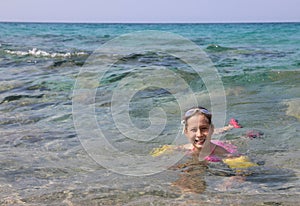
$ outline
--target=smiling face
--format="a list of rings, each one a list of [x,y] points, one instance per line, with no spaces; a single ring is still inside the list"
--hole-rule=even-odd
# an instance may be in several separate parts
[[[186,123],[185,134],[186,136],[193,145],[196,148],[200,150],[203,146],[205,142],[206,141],[210,141],[213,130],[214,130],[213,125],[209,124],[209,121],[205,115],[199,113],[192,116],[188,119]]]

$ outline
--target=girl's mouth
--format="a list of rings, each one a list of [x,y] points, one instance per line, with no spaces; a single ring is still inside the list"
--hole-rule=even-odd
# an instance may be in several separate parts
[[[206,139],[205,138],[203,139],[195,139],[194,142],[195,145],[203,145]]]

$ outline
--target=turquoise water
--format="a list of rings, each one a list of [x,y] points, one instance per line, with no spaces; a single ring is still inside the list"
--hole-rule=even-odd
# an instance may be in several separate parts
[[[0,23],[0,159],[1,163],[0,178],[0,200],[2,205],[43,205],[97,205],[191,205],[207,204],[212,205],[269,205],[294,205],[298,202],[299,188],[299,161],[300,81],[300,23],[256,24],[44,24],[22,23]],[[84,150],[74,126],[72,110],[73,91],[75,83],[80,71],[97,48],[123,34],[145,30],[155,30],[169,32],[180,35],[198,45],[207,55],[217,70],[225,89],[226,99],[226,121],[233,117],[237,118],[243,127],[215,137],[230,141],[237,145],[240,151],[248,155],[256,162],[263,162],[261,166],[251,169],[251,175],[243,181],[233,180],[225,166],[212,164],[209,168],[202,166],[185,166],[197,172],[187,173],[180,166],[148,176],[137,177],[118,174],[93,161],[88,151]],[[126,153],[147,155],[153,148],[172,143],[175,135],[179,132],[181,109],[171,94],[162,88],[155,87],[161,81],[161,73],[152,74],[148,68],[163,67],[175,72],[184,79],[197,96],[200,104],[210,107],[209,97],[206,86],[196,73],[183,62],[167,54],[148,52],[138,54],[133,51],[128,51],[128,55],[114,64],[105,75],[97,87],[95,111],[97,115],[96,120],[110,143],[119,150]],[[118,83],[128,77],[136,78],[140,73],[158,80],[153,87],[140,89],[133,97],[127,109],[135,127],[143,129],[150,125],[148,112],[156,106],[163,108],[166,114],[167,122],[162,133],[150,141],[136,141],[120,135],[111,115],[112,96]],[[244,136],[250,130],[256,130],[264,133],[263,137],[250,140]],[[129,82],[124,89],[140,86],[135,82]],[[184,190],[189,187],[193,192]],[[233,183],[227,188],[228,182]]]

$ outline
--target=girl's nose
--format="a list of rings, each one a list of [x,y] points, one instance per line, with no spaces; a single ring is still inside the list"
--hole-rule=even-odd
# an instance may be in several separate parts
[[[197,138],[198,137],[201,137],[202,135],[202,133],[200,129],[198,129],[196,133]]]

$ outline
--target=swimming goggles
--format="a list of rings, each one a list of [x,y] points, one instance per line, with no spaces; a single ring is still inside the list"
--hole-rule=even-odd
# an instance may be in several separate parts
[[[207,109],[199,108],[193,108],[187,111],[186,112],[184,116],[186,118],[187,118],[193,115],[197,112],[201,112],[202,114],[211,115],[211,114]]]

